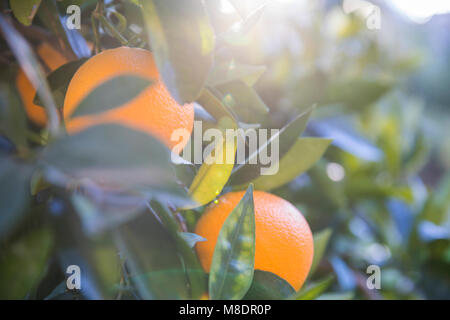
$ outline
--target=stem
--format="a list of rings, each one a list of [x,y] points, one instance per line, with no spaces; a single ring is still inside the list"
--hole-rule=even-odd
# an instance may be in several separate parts
[[[91,17],[91,22],[92,28],[94,35],[94,54],[98,54],[100,50],[100,39],[99,34],[98,27],[95,20],[94,14],[92,14]]]
[[[104,9],[104,4],[103,0],[99,0],[97,3],[96,7],[92,13],[91,16],[91,22],[92,28],[94,35],[94,53],[96,54],[100,52],[100,42],[99,27],[95,20],[97,17],[103,15]]]
[[[125,282],[124,279],[124,275],[122,275],[120,280],[119,285],[120,286],[119,291],[116,297],[116,300],[121,300],[122,298],[124,282]]]
[[[104,15],[99,15],[101,16],[97,16],[97,17],[102,24],[104,28],[106,28],[113,36],[115,38],[123,45],[124,45],[128,44],[128,40],[108,21]]]
[[[99,43],[99,32],[96,24],[94,20],[98,19],[103,28],[110,32],[112,36],[118,40],[122,45],[129,45],[131,40],[127,40],[127,38],[123,36],[119,30],[107,19],[104,13],[105,4],[103,0],[99,0],[96,7],[91,16],[91,22],[93,26],[95,42],[96,47],[95,48],[96,53],[100,50],[97,46]]]
[[[48,132],[49,132],[52,139],[58,135],[59,133],[60,124],[60,120],[56,105],[55,104],[53,98],[50,94],[49,88],[47,88],[43,94],[43,101],[45,102],[46,112],[47,110],[48,124]]]

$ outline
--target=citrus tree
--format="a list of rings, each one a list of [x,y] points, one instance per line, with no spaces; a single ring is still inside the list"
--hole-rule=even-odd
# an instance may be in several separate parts
[[[264,9],[260,8],[229,21],[220,21],[215,1],[78,1],[80,28],[74,28],[76,16],[69,16],[70,1],[8,1],[1,16],[6,71],[2,73],[2,202],[1,233],[3,250],[1,263],[2,296],[9,298],[192,298],[232,299],[251,298],[294,298],[307,277],[313,258],[313,240],[311,230],[300,212],[287,201],[264,192],[283,185],[312,166],[326,150],[331,140],[322,138],[300,138],[313,109],[310,105],[293,115],[268,142],[240,164],[215,160],[200,164],[187,161],[173,163],[169,150],[175,146],[170,134],[177,129],[192,131],[194,117],[207,128],[232,129],[255,127],[268,128],[271,123],[269,109],[253,88],[265,66],[245,64],[232,54],[233,46],[244,40]],[[273,176],[260,175],[261,165],[251,163],[251,158],[268,149],[275,139],[280,143],[280,170]],[[78,266],[81,272],[81,290],[68,290],[66,280],[71,266]],[[196,222],[211,202],[210,210],[221,211],[222,219],[213,216],[193,233]],[[236,149],[226,142],[210,152],[211,157],[231,152],[234,158]],[[222,193],[226,197],[240,190],[231,207],[222,208],[217,199]],[[193,249],[198,241],[209,245],[207,251]],[[298,224],[291,225],[286,208],[292,211]],[[204,148],[201,142],[193,141],[192,148]],[[255,239],[255,234],[267,240],[259,244]],[[280,245],[285,247],[282,256],[276,255]],[[210,231],[217,228],[207,239],[201,235]]]
[[[375,243],[397,257],[389,267],[392,281],[409,265],[415,270],[426,264],[429,251],[445,271],[445,235],[424,242],[419,231],[424,221],[440,226],[448,216],[448,177],[435,195],[424,194],[418,199],[418,174],[429,154],[420,127],[401,123],[402,109],[395,106],[395,98],[384,99],[415,64],[414,58],[393,59],[376,40],[364,33],[364,22],[356,16],[347,17],[334,34],[323,35],[318,23],[302,28],[286,22],[299,38],[309,39],[311,51],[298,55],[288,50],[268,54],[262,49],[267,30],[262,16],[267,7],[229,0],[233,12],[224,12],[222,0],[169,0],[73,1],[1,0],[0,159],[0,298],[17,299],[295,299],[381,297],[365,287],[364,267],[371,261],[362,252]],[[223,133],[229,130],[275,130],[269,140],[239,162],[237,137],[212,145],[200,138],[211,128]],[[414,210],[416,217],[401,243],[391,236],[393,218],[385,217],[404,208]],[[365,50],[355,59],[344,54],[329,55],[329,47],[345,48],[349,41],[363,38]],[[277,171],[269,175],[261,174],[267,166],[255,160],[277,148]],[[383,295],[388,298],[422,296],[398,292],[398,285],[391,281]],[[416,137],[409,145],[397,138],[402,128]],[[181,157],[187,152],[205,155],[202,163]],[[318,12],[310,15],[318,21],[335,21],[329,16]],[[373,227],[373,234],[349,231],[360,228],[366,230],[364,223]],[[177,129],[192,139],[172,138]],[[328,68],[316,68],[324,57],[329,59]],[[411,251],[419,247],[423,255],[414,260]],[[81,288],[73,276],[79,271]],[[251,149],[248,141],[243,140],[246,152]],[[404,281],[411,279],[405,270]],[[441,211],[439,218],[431,212]]]

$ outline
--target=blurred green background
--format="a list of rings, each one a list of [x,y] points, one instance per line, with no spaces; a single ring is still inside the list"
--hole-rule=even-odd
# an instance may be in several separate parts
[[[272,107],[274,121],[285,121],[278,116],[288,117],[293,110],[317,103],[318,107],[308,126],[307,134],[333,138],[334,142],[320,162],[306,174],[300,176],[288,185],[277,190],[278,194],[295,203],[306,216],[313,230],[331,227],[333,231],[327,253],[327,261],[321,264],[320,272],[333,271],[337,277],[335,292],[359,299],[375,298],[396,299],[422,298],[429,299],[450,299],[450,248],[449,244],[450,224],[450,142],[448,128],[450,124],[449,70],[450,66],[450,39],[446,31],[450,26],[450,14],[436,15],[418,23],[414,13],[424,13],[433,6],[442,9],[450,6],[444,1],[410,1],[402,6],[412,10],[403,11],[391,1],[373,1],[381,10],[381,30],[368,30],[365,15],[360,13],[344,14],[341,1],[274,1],[266,11],[254,32],[252,50],[243,46],[241,58],[270,67],[257,87],[264,100]],[[367,290],[365,282],[367,265],[380,265],[382,272],[381,291]]]
[[[255,86],[262,100],[255,100],[270,107],[270,115],[261,117],[245,104],[238,115],[244,124],[260,123],[265,127],[279,128],[314,103],[316,108],[303,136],[333,138],[333,143],[319,162],[311,169],[273,192],[294,204],[304,214],[317,238],[316,250],[324,250],[324,258],[308,281],[319,282],[333,273],[336,280],[320,294],[320,299],[450,299],[450,56],[450,17],[448,1],[372,1],[380,10],[380,29],[370,30],[368,21],[375,18],[373,9],[345,13],[341,0],[204,0],[215,35],[225,35],[216,39],[219,59],[233,58],[241,64],[265,65],[267,69]],[[0,243],[0,296],[36,298],[86,298],[66,293],[63,281],[65,276],[59,266],[75,259],[86,262],[89,298],[98,298],[95,279],[104,278],[120,298],[138,298],[128,283],[122,255],[118,260],[111,236],[94,232],[123,223],[117,212],[129,210],[134,213],[135,199],[118,198],[100,208],[113,215],[98,215],[94,205],[74,192],[70,195],[57,185],[50,192],[44,187],[33,194],[27,223],[15,230],[8,243]],[[181,242],[159,226],[158,216],[147,214],[120,229],[120,234],[130,242],[120,252],[149,253],[142,265],[157,268],[178,263],[178,257],[168,256]],[[184,274],[155,272],[144,275],[154,293],[144,297],[184,297]],[[127,17],[129,24],[141,25],[143,19],[131,1],[106,1]],[[12,165],[8,159],[0,163],[2,178],[14,181],[28,179],[27,168]],[[91,42],[93,37],[89,19],[96,1],[60,1],[65,5],[73,2],[82,3],[83,15],[82,35]],[[371,264],[381,267],[381,290],[371,290],[366,285],[367,269]],[[240,16],[253,27],[239,37],[227,38],[226,32]],[[177,214],[191,232],[202,208]],[[117,40],[105,31],[101,39],[105,48],[119,46]],[[0,149],[12,153],[11,142],[1,136]],[[2,62],[14,59],[1,41]],[[3,80],[1,102],[12,98]],[[34,23],[40,27],[46,26],[41,11]],[[5,184],[0,186],[3,195],[15,186]],[[53,246],[58,248],[58,257],[49,255]],[[12,79],[9,70],[2,73],[2,79]],[[12,281],[10,275],[19,271],[22,276]],[[70,39],[84,44],[88,57],[89,51],[84,40]],[[172,210],[160,208],[164,215]]]

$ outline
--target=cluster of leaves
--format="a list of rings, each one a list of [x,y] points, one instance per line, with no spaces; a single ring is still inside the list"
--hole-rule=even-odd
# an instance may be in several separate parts
[[[219,0],[109,1],[66,1],[13,0],[1,2],[5,9],[0,17],[2,71],[0,85],[0,298],[92,299],[103,298],[133,299],[188,298],[261,299],[448,298],[450,176],[442,175],[438,184],[424,184],[433,154],[424,131],[424,116],[409,97],[396,90],[417,62],[414,56],[396,58],[391,48],[383,46],[358,16],[343,16],[341,11],[311,2],[309,24],[287,15],[280,21],[262,21],[265,7],[249,7],[242,1],[230,1],[236,10],[224,15]],[[260,167],[253,165],[211,164],[197,166],[190,163],[172,164],[166,148],[150,136],[116,125],[99,125],[74,136],[66,136],[59,115],[69,80],[80,65],[99,50],[120,45],[148,48],[153,52],[161,74],[173,97],[180,103],[196,101],[196,120],[202,121],[204,128],[280,128],[280,171],[274,176],[259,176]],[[274,192],[297,206],[305,215],[314,232],[315,257],[307,282],[298,293],[288,283],[274,274],[253,269],[254,218],[252,188]],[[204,273],[192,248],[196,242],[205,240],[191,232],[206,206],[222,193],[232,190],[247,190],[245,197],[230,215],[220,232],[210,274]],[[152,83],[135,76],[117,77],[95,89],[78,107],[75,116],[103,112],[126,102]],[[28,123],[12,80],[19,65],[39,90],[34,101],[47,109],[49,124],[44,131]],[[73,60],[45,77],[30,45],[51,40]],[[82,291],[67,291],[65,283],[67,265],[78,264],[82,270]],[[65,23],[65,7],[78,3],[82,10],[82,30],[68,30]],[[367,290],[365,270],[371,263],[382,267],[382,290]],[[277,47],[271,41],[269,53],[263,50],[272,39],[266,24],[284,26],[291,37]],[[216,155],[236,151],[226,144],[216,149]],[[96,178],[108,179],[106,189],[95,183]],[[303,50],[291,49],[300,40]],[[11,11],[18,23],[8,17]],[[338,167],[339,177],[332,175]],[[305,131],[309,137],[299,137]]]
[[[323,158],[311,170],[275,192],[297,205],[306,216],[314,231],[329,227],[333,230],[326,255],[316,273],[316,278],[334,272],[338,281],[329,288],[337,294],[327,293],[331,298],[389,299],[449,298],[450,281],[447,270],[449,266],[449,242],[450,204],[448,167],[437,158],[444,141],[437,139],[433,142],[426,133],[428,115],[411,92],[405,93],[405,83],[409,73],[419,62],[414,52],[403,53],[391,43],[379,42],[380,34],[366,29],[364,21],[357,17],[344,15],[338,6],[325,10],[317,4],[311,4],[314,8],[307,12],[317,12],[304,25],[295,18],[283,22],[303,45],[303,50],[291,50],[292,40],[268,54],[262,60],[273,67],[258,88],[262,92],[269,92],[273,108],[294,109],[313,100],[318,103],[315,118],[311,120],[307,132],[312,135],[333,137],[333,142]],[[366,284],[366,268],[373,264],[381,267],[381,290],[368,290]],[[258,42],[263,42],[267,35],[262,33]],[[351,50],[355,45],[359,48],[358,55]],[[326,28],[329,23],[335,23],[332,29]]]
[[[297,294],[287,282],[271,273],[254,270],[254,219],[252,189],[270,190],[280,187],[307,170],[322,156],[331,141],[320,137],[300,138],[313,109],[309,107],[296,114],[281,129],[277,137],[280,142],[280,171],[269,179],[259,175],[259,166],[250,164],[251,154],[243,165],[211,163],[199,167],[187,162],[175,165],[171,162],[169,150],[153,137],[116,124],[97,125],[74,135],[66,135],[60,114],[69,81],[80,65],[89,57],[102,49],[124,45],[146,48],[152,51],[162,77],[172,96],[181,104],[195,102],[200,112],[195,116],[208,128],[271,127],[270,111],[253,87],[266,68],[239,62],[231,53],[234,45],[242,42],[258,20],[263,8],[238,16],[224,24],[218,15],[219,1],[168,0],[156,1],[79,1],[82,11],[82,29],[67,28],[65,8],[74,1],[2,1],[4,9],[0,17],[3,63],[7,71],[2,73],[0,104],[1,110],[0,197],[1,201],[0,232],[1,243],[0,272],[2,278],[0,292],[1,298],[94,299],[108,298],[133,299],[201,298],[207,294],[214,299],[317,297],[325,288],[324,283]],[[230,215],[220,233],[209,278],[203,271],[193,250],[195,243],[204,239],[190,232],[205,207],[224,191],[247,189],[246,195]],[[140,77],[125,75],[110,80],[95,88],[78,106],[72,117],[95,114],[121,106],[152,84]],[[29,123],[13,81],[18,68],[22,69],[38,91],[33,101],[47,110],[48,126],[42,130]],[[46,75],[32,49],[33,44],[48,40],[73,60]],[[77,265],[82,269],[81,291],[67,291],[65,282],[68,265]],[[214,150],[214,155],[235,151],[226,143]],[[320,259],[326,241],[321,237],[316,262]],[[271,146],[264,144],[258,152]]]

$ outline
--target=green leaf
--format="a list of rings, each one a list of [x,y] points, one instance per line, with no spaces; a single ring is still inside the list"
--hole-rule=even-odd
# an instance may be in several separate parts
[[[12,25],[8,22],[3,14],[0,14],[0,28],[4,37],[20,65],[25,74],[35,88],[38,88],[37,92],[42,99],[49,120],[48,125],[50,133],[56,135],[59,130],[59,117],[56,106],[46,80],[45,75],[37,59],[29,45],[20,33],[16,31]]]
[[[65,64],[53,71],[47,75],[47,81],[55,101],[57,107],[61,108],[63,107],[65,95],[71,79],[80,66],[88,59],[79,59]],[[38,94],[36,94],[33,102],[37,105],[43,105],[43,103]]]
[[[183,261],[183,268],[190,287],[189,294],[191,299],[199,299],[206,294],[207,288],[207,277],[200,264],[198,259],[191,246],[192,242],[204,241],[204,239],[195,234],[179,232],[179,226],[168,209],[167,206],[163,205],[158,201],[152,200],[150,204],[152,209],[158,216],[173,238],[175,243],[176,249]],[[185,239],[189,236],[190,240]]]
[[[136,219],[126,224],[120,226],[117,230],[115,237],[122,257],[126,260],[126,264],[132,283],[138,291],[141,299],[186,299],[190,298],[189,287],[187,283],[186,274],[175,243],[174,239],[165,227],[160,223],[155,215],[150,212],[146,211]]]
[[[246,122],[250,122],[255,120],[255,112],[260,115],[269,113],[269,109],[262,100],[254,89],[239,79],[222,85],[217,88],[223,95],[223,102],[238,114],[240,119]]]
[[[179,235],[186,241],[189,246],[189,247],[194,248],[194,247],[197,242],[201,242],[206,241],[206,239],[194,233],[186,232],[180,232]]]
[[[275,189],[289,182],[293,179],[311,168],[314,163],[320,159],[332,140],[331,139],[317,138],[298,138],[297,142],[292,147],[281,159],[279,163],[279,171],[274,175],[262,175],[251,182],[254,183],[256,189],[266,191]]]
[[[184,187],[188,188],[192,183],[193,179],[194,179],[197,172],[197,169],[194,164],[190,163],[178,163],[180,164],[175,164],[175,170],[177,179]]]
[[[241,21],[235,24],[227,31],[219,35],[217,42],[222,43],[234,45],[238,45],[247,43],[246,38],[247,35],[258,22],[264,10],[266,5],[264,4],[251,12]],[[241,16],[246,13],[242,11],[238,10],[238,12],[240,11]],[[232,2],[237,2],[236,0]]]
[[[48,229],[41,229],[28,234],[19,240],[12,243],[0,252],[0,299],[21,299],[25,298],[26,294],[36,286],[44,273],[47,262],[52,245],[52,235]]]
[[[231,10],[226,13],[225,15],[221,9],[223,8],[222,4],[222,0],[209,0],[204,2],[204,4],[208,14],[211,23],[216,34],[222,33],[230,28],[232,24],[237,22],[243,18],[235,11]],[[220,52],[220,46],[217,40],[217,35],[216,37],[216,53]]]
[[[46,300],[51,300],[55,299],[55,300],[63,295],[68,291],[66,281],[62,281],[54,288],[48,296],[43,299]]]
[[[150,43],[159,70],[165,83],[173,97],[181,104],[193,102],[199,95],[206,82],[211,67],[213,63],[214,34],[209,22],[203,2],[188,0],[167,0],[161,1],[141,1],[144,17],[146,21]]]
[[[238,0],[229,0],[229,3],[233,6],[234,10],[236,10],[241,17],[243,17],[247,16],[248,12],[248,7],[240,1]]]
[[[137,216],[146,206],[146,197],[123,194],[116,194],[112,195],[97,189],[94,196],[104,199],[99,203],[95,202],[95,198],[81,195],[82,194],[73,194],[71,197],[71,201],[74,209],[80,218],[81,225],[84,233],[88,236],[93,236],[101,234],[116,227],[121,224],[131,220]]]
[[[359,79],[344,80],[330,84],[327,90],[327,97],[328,95],[327,103],[343,103],[347,108],[354,109],[360,108],[371,104],[375,102],[390,90],[393,86],[393,82],[388,80],[371,80],[357,78]]]
[[[120,280],[121,269],[120,258],[112,238],[109,233],[96,234],[95,238],[85,233],[84,223],[80,217],[89,212],[74,212],[73,209],[78,210],[85,210],[88,208],[75,208],[66,201],[60,199],[58,200],[63,206],[64,213],[53,217],[51,220],[55,237],[56,255],[60,268],[65,272],[70,265],[78,265],[81,270],[81,288],[80,293],[87,299],[112,299],[116,296],[117,290],[114,285]],[[77,197],[82,197],[78,193]],[[105,198],[99,200],[103,202]],[[71,294],[64,295],[70,297]]]
[[[26,165],[17,163],[6,157],[0,157],[0,202],[2,206],[0,217],[0,239],[5,237],[14,229],[24,216],[26,208],[30,198],[30,194],[29,183],[31,178],[32,168]]]
[[[241,299],[246,293],[250,287],[252,282],[254,271],[255,239],[255,224],[253,194],[253,187],[251,184],[242,199],[229,215],[225,221],[221,229],[216,243],[209,275],[209,292],[211,299]]]
[[[294,288],[285,280],[270,272],[259,270],[254,271],[253,281],[251,286],[244,298],[244,299],[249,300],[278,300],[285,299],[292,296],[295,292]]]
[[[135,186],[140,185],[165,185],[169,183],[174,183],[175,179],[170,162],[169,150],[155,138],[143,132],[138,131],[116,124],[104,124],[91,127],[74,135],[64,137],[56,140],[49,144],[43,152],[41,161],[75,176],[98,179],[105,183]]]
[[[27,119],[25,110],[21,104],[20,99],[12,83],[7,84],[3,81],[0,85],[0,132],[6,136],[15,144],[17,148],[28,148],[26,136],[27,128]]]
[[[206,88],[202,90],[200,97],[198,97],[197,102],[209,113],[216,119],[217,123],[228,123],[227,128],[237,128],[237,122],[235,117],[232,111],[219,100],[213,93],[210,89]]]
[[[41,2],[41,0],[10,0],[10,6],[12,10],[14,15],[18,21],[27,26],[31,25],[33,19],[37,12]]]
[[[425,135],[422,131],[418,131],[414,137],[414,142],[412,147],[410,151],[403,160],[403,164],[404,172],[408,174],[409,173],[413,174],[419,171],[426,163],[429,157],[430,151],[430,147],[427,142]]]
[[[345,187],[345,191],[349,198],[354,199],[358,199],[364,197],[378,199],[384,199],[387,197],[394,197],[402,199],[409,203],[413,202],[413,194],[411,188],[408,186],[401,186],[387,185],[373,184],[371,179],[369,177],[361,176],[362,177],[355,176]]]
[[[313,235],[314,245],[314,254],[312,264],[310,270],[309,275],[312,275],[315,271],[319,264],[325,252],[327,245],[333,231],[329,228],[325,229],[320,232],[316,233]]]
[[[117,292],[116,284],[119,282],[122,276],[122,268],[118,250],[114,244],[109,238],[101,244],[100,241],[92,243],[92,264],[95,268],[98,275],[98,280],[104,289],[105,297],[110,299],[116,296]]]
[[[259,176],[262,166],[259,162],[258,158],[260,152],[270,150],[271,144],[278,139],[279,145],[279,157],[281,157],[290,150],[306,127],[307,122],[314,108],[314,105],[300,114],[279,131],[278,133],[271,136],[267,143],[260,147],[256,152],[252,154],[246,159],[245,164],[242,164],[236,167],[233,172],[231,178],[231,185],[241,185],[250,181]],[[250,164],[252,161],[258,164]]]
[[[236,149],[236,139],[231,140],[226,138],[221,142],[217,141],[214,149],[210,152],[197,172],[190,186],[189,191],[193,199],[198,205],[202,205],[208,203],[218,196],[228,181],[232,171],[234,164]],[[217,121],[217,126],[221,129],[235,129],[237,126],[234,116],[227,107],[222,104],[209,89],[203,89],[198,101]]]
[[[295,295],[295,299],[298,300],[313,300],[320,296],[333,282],[334,280],[334,275],[331,275],[318,282],[314,283],[313,283],[302,289]]]
[[[426,220],[438,225],[442,224],[446,221],[450,207],[450,172],[448,172],[441,177],[438,185],[435,189],[433,193],[427,199],[423,208],[420,213],[420,218],[421,219],[417,218],[418,222],[420,220]]]
[[[220,63],[214,66],[208,78],[207,84],[211,86],[217,86],[221,85],[238,80],[243,81],[247,86],[252,87],[260,77],[266,70],[266,66],[245,65],[236,63],[233,59],[233,61]]]
[[[223,143],[216,142],[215,147],[204,161],[204,162],[198,171],[189,189],[189,193],[194,201],[199,205],[203,205],[215,199],[220,193],[231,175],[234,165],[236,150],[236,146],[235,139],[224,139]]]
[[[79,103],[71,117],[73,118],[81,116],[91,115],[101,113],[123,105],[135,98],[145,89],[151,84],[151,81],[145,78],[133,75],[121,75],[106,81],[95,88]]]

